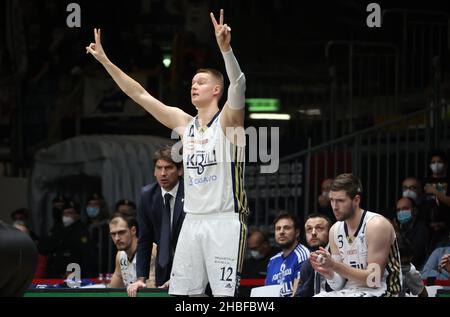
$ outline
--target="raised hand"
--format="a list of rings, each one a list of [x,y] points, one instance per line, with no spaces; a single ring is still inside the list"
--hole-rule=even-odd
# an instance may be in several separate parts
[[[215,30],[215,34],[217,42],[221,51],[224,52],[229,51],[231,47],[230,48],[231,36],[231,29],[228,25],[223,23],[224,21],[224,10],[222,9],[221,8],[220,13],[219,23],[217,23],[217,21],[213,13],[211,11],[210,16]]]
[[[89,54],[89,53],[93,55],[95,59],[96,59],[102,64],[108,61],[108,59],[105,53],[101,44],[101,30],[99,29],[94,28],[94,35],[95,43],[90,43],[86,48],[86,53]]]
[[[309,258],[311,265],[313,269],[327,278],[332,278],[333,274],[333,270],[332,267],[333,261],[331,257],[331,255],[328,251],[321,247],[320,249],[314,252],[310,253],[310,258]]]

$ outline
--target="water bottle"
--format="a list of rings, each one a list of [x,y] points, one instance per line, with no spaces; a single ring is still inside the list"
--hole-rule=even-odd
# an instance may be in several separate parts
[[[113,274],[110,273],[106,274],[106,282],[107,286],[111,281],[112,277],[112,275]]]
[[[99,284],[104,284],[104,275],[103,273],[99,273],[99,275],[97,279]]]

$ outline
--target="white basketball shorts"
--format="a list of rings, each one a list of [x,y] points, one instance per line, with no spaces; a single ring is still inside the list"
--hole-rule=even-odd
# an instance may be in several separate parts
[[[234,296],[239,284],[240,273],[244,256],[247,230],[245,222],[240,220],[240,214],[228,212],[226,213],[202,214],[186,214],[179,236],[175,252],[170,281],[169,294],[174,295],[200,295],[204,293],[208,280],[214,296]]]

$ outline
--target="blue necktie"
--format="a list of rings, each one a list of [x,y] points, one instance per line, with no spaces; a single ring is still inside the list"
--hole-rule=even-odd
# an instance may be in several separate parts
[[[161,231],[159,250],[159,254],[158,258],[160,267],[166,267],[171,257],[171,230],[170,217],[171,213],[170,206],[170,200],[173,196],[167,192],[164,196],[164,203],[165,207],[162,214]]]

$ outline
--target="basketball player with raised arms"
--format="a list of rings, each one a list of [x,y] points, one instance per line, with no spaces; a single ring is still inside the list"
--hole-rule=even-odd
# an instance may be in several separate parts
[[[202,295],[209,281],[213,296],[234,296],[239,284],[239,277],[243,261],[247,227],[246,222],[248,211],[247,200],[243,183],[245,152],[245,135],[243,127],[244,121],[246,81],[231,47],[231,29],[224,21],[224,13],[221,9],[218,23],[213,13],[210,14],[217,42],[225,63],[225,67],[230,83],[227,93],[227,99],[223,108],[219,111],[219,101],[224,90],[223,76],[219,71],[207,68],[198,70],[192,80],[191,91],[191,101],[198,111],[194,118],[177,107],[170,107],[153,97],[138,83],[123,72],[108,59],[102,47],[100,30],[94,29],[95,42],[86,47],[88,53],[92,54],[104,67],[121,89],[131,98],[165,126],[182,136],[183,148],[185,195],[184,208],[186,215],[179,237],[175,253],[170,282],[169,295]]]
[[[331,185],[330,200],[337,222],[332,226],[329,233],[331,254],[323,248],[310,254],[310,260],[314,269],[325,277],[333,292],[322,292],[315,296],[338,297],[344,296],[357,297],[369,297],[373,296],[382,297],[397,296],[401,289],[401,266],[396,237],[394,229],[388,220],[380,215],[360,208],[362,189],[360,180],[351,174],[341,174],[335,178]]]

